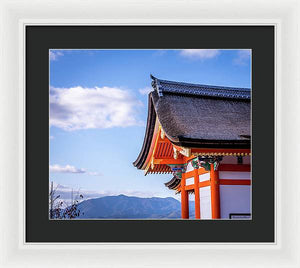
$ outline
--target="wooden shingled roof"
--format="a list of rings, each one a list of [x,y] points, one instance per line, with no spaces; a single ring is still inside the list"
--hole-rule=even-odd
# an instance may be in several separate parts
[[[172,144],[188,148],[213,148],[250,149],[251,145],[251,90],[246,88],[237,88],[217,86],[191,84],[187,83],[162,80],[152,76],[151,75],[153,91],[149,93],[148,100],[148,116],[145,136],[142,149],[137,159],[133,164],[138,168],[142,167],[146,159],[154,133],[155,123],[158,120],[166,136]]]

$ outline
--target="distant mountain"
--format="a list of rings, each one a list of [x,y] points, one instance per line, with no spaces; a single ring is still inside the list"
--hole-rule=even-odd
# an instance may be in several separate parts
[[[102,218],[111,219],[175,219],[181,217],[181,203],[177,200],[171,197],[165,198],[151,197],[153,198],[144,198],[129,196],[121,195],[116,196],[107,196],[83,201],[78,205],[78,209],[80,209],[81,214],[79,218],[86,219],[104,219]]]

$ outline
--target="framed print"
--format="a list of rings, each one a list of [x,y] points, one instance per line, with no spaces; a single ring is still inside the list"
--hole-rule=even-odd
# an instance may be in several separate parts
[[[188,6],[180,2],[168,8],[168,21],[163,20],[165,7],[159,9],[156,2],[126,3],[128,13],[120,12],[125,3],[75,2],[71,7],[65,0],[61,4],[69,6],[69,12],[57,12],[59,8],[46,1],[33,7],[31,0],[25,3],[1,2],[1,35],[3,42],[1,58],[6,67],[1,69],[4,102],[1,106],[5,128],[2,132],[3,150],[1,165],[4,175],[1,181],[1,200],[4,205],[1,223],[1,259],[4,266],[46,266],[70,264],[75,267],[85,265],[96,266],[176,266],[201,264],[214,266],[229,265],[238,267],[245,266],[299,267],[299,234],[297,200],[298,183],[297,171],[299,127],[293,115],[298,113],[299,60],[297,30],[299,10],[294,2],[279,2],[278,6],[262,4],[260,12],[247,1],[226,5],[221,1],[212,1],[220,7],[218,11],[209,3],[192,3]],[[113,4],[119,4],[120,10],[114,9]],[[234,6],[239,9],[239,16],[234,11]]]

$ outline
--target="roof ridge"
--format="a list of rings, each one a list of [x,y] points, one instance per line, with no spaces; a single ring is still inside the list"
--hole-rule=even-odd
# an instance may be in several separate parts
[[[163,93],[180,94],[194,95],[212,97],[230,98],[239,99],[251,99],[251,88],[241,88],[235,87],[219,86],[209,85],[197,84],[182,82],[172,81],[159,79],[150,74],[152,80],[152,87],[157,90],[159,97],[163,96]],[[175,87],[169,87],[173,85]]]

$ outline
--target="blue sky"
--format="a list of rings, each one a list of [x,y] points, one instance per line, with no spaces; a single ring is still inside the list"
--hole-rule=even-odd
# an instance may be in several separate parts
[[[250,50],[196,50],[191,50],[49,50],[50,68],[50,181],[59,186],[58,190],[63,199],[67,200],[71,190],[78,191],[83,194],[85,198],[93,198],[105,195],[114,195],[123,194],[144,197],[179,197],[165,187],[163,183],[170,179],[171,175],[144,175],[143,171],[137,169],[131,164],[138,156],[143,142],[147,117],[147,95],[151,88],[150,73],[162,79],[212,85],[218,85],[251,88],[251,69]]]

